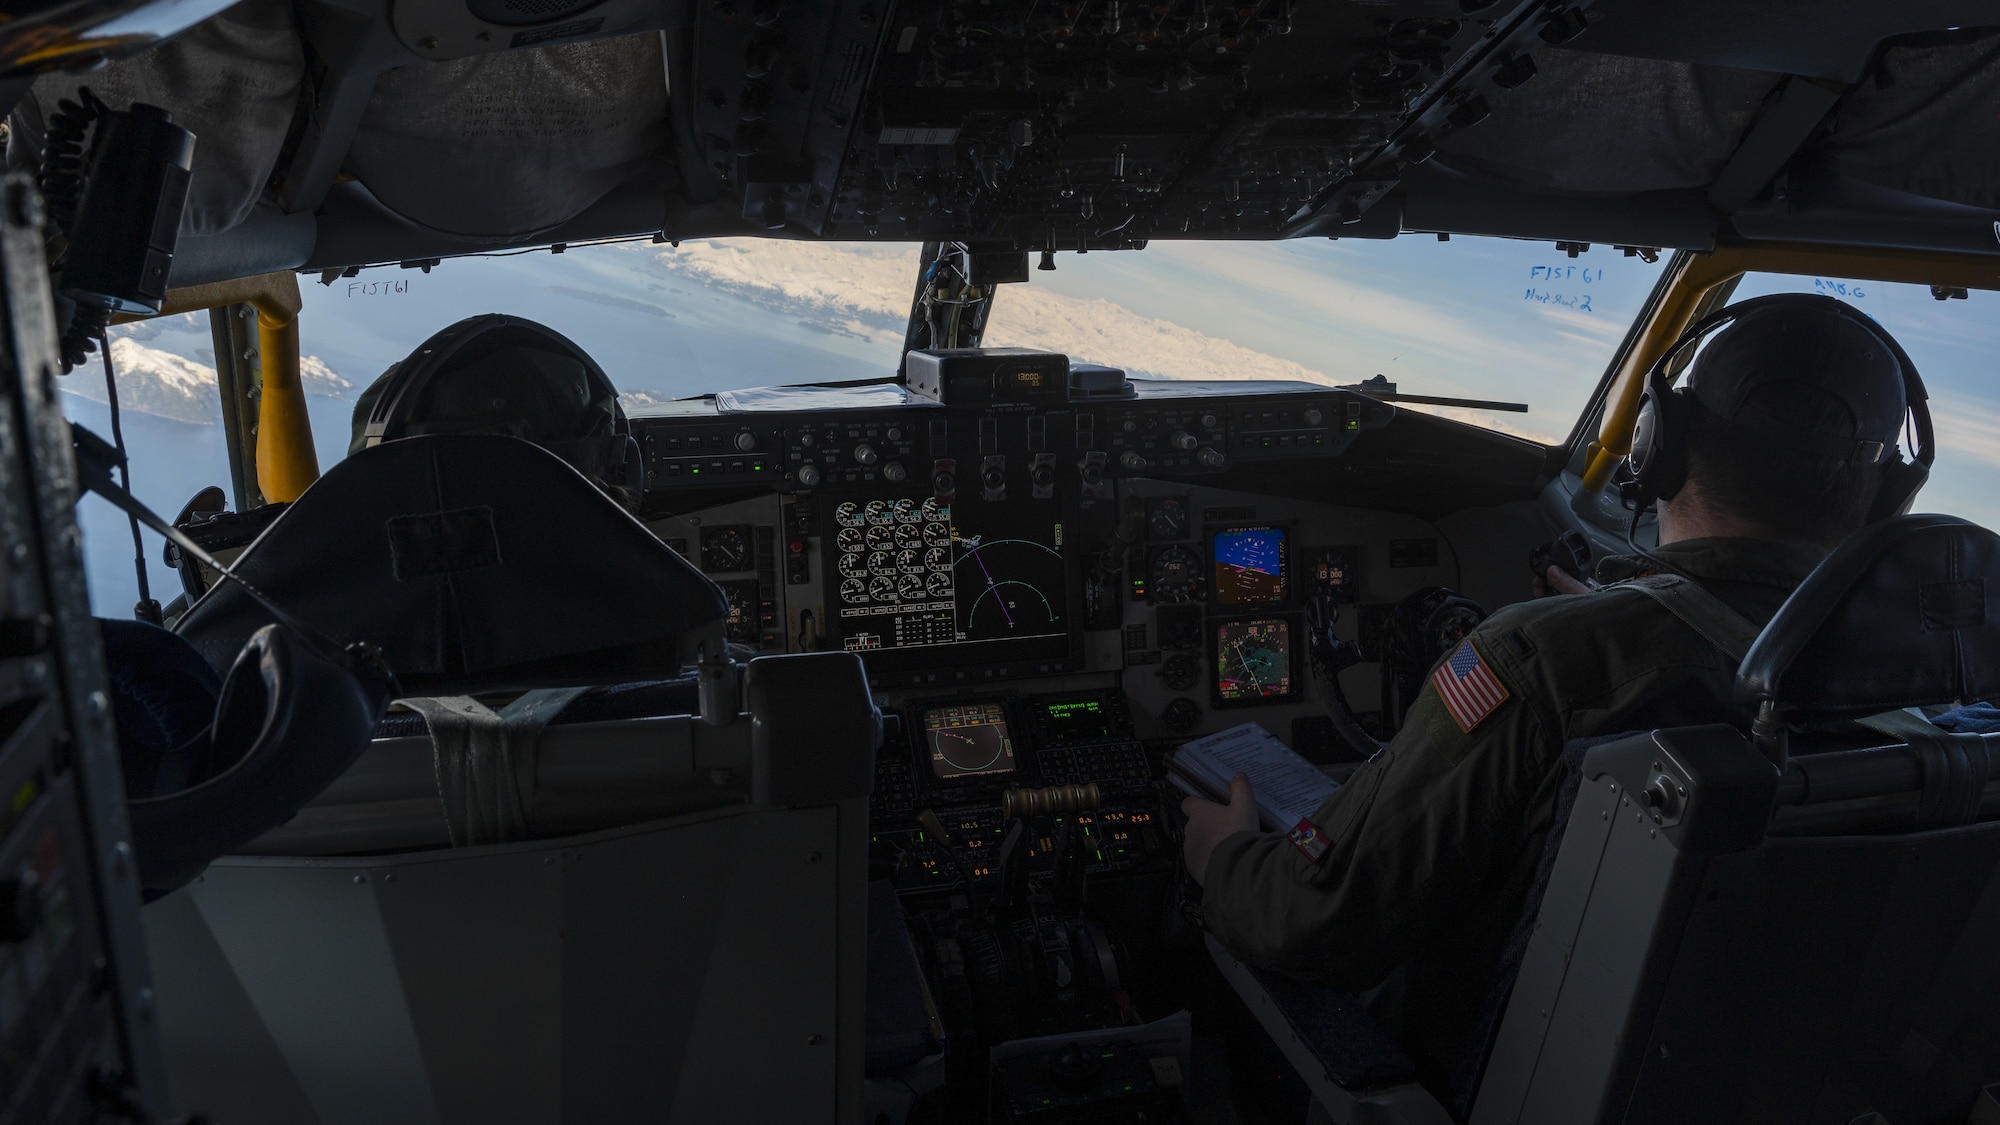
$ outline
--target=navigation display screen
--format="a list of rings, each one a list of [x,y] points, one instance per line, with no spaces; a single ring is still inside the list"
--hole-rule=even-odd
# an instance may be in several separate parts
[[[1219,703],[1239,703],[1286,698],[1293,695],[1294,652],[1292,622],[1284,617],[1220,622],[1214,626],[1215,652],[1215,696]]]
[[[1225,529],[1214,534],[1212,542],[1213,575],[1211,600],[1221,605],[1249,605],[1281,603],[1289,596],[1286,531],[1275,527],[1263,526]]]
[[[1003,707],[997,703],[974,703],[931,708],[924,713],[922,723],[934,777],[944,780],[973,775],[1010,773],[1017,767]]]
[[[900,663],[933,666],[969,657],[937,650],[972,644],[990,646],[985,658],[996,660],[1060,658],[1069,653],[1071,602],[1063,504],[1054,500],[989,501],[961,496],[954,502],[931,498],[845,500],[834,506],[828,557],[829,599],[836,608],[841,646],[872,660],[889,654],[909,657]]]

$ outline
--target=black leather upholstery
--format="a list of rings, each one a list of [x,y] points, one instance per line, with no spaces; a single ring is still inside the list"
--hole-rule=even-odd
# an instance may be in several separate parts
[[[728,610],[722,591],[562,460],[525,440],[491,435],[435,435],[390,442],[360,451],[333,467],[248,547],[235,564],[241,575],[293,615],[343,645],[359,641],[376,645],[406,695],[448,694],[671,677],[681,670],[678,639],[684,632],[720,621]],[[195,604],[176,626],[214,667],[226,667],[253,632],[272,621],[268,612],[234,583],[224,581]]]
[[[245,643],[224,680],[215,715],[210,752],[220,768],[212,778],[165,796],[127,801],[143,888],[153,896],[187,883],[212,861],[284,822],[349,768],[367,746],[371,731],[388,704],[389,684],[379,677],[354,672],[310,648],[279,625],[263,627]]]
[[[1736,684],[1737,701],[1750,708],[1774,699],[1785,712],[1810,724],[1907,708],[2000,696],[2000,535],[1951,516],[1912,514],[1869,525],[1837,548],[1797,589],[1767,625],[1742,662]]]

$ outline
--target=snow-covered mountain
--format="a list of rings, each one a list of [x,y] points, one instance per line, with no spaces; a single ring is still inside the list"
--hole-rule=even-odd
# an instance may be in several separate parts
[[[191,424],[209,424],[220,419],[220,407],[215,370],[212,364],[141,342],[137,334],[115,329],[110,351],[121,411],[134,412]],[[355,386],[315,356],[301,356],[300,377],[308,396],[343,399],[352,395]],[[88,361],[63,380],[62,389],[98,404],[108,402],[101,364]],[[157,332],[144,335],[149,339],[160,339]],[[212,355],[202,348],[203,359]]]

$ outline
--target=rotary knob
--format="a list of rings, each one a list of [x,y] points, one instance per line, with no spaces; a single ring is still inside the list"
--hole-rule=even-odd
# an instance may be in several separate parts
[[[1227,459],[1222,452],[1211,447],[1204,447],[1196,454],[1196,460],[1204,466],[1212,468],[1221,468]]]
[[[810,464],[804,464],[797,470],[796,477],[799,484],[808,487],[815,487],[821,481],[821,473],[817,466]]]
[[[748,452],[756,449],[758,445],[758,438],[752,431],[738,432],[734,439],[735,448],[741,451]]]
[[[1219,421],[1216,415],[1212,414],[1205,414],[1201,419],[1201,424],[1204,429],[1216,429],[1219,425]]]
[[[1198,444],[1197,437],[1185,431],[1176,430],[1169,438],[1169,443],[1173,448],[1183,451],[1193,450]]]
[[[1324,416],[1321,411],[1315,408],[1308,408],[1303,415],[1303,419],[1308,426],[1318,426],[1323,422]]]
[[[853,448],[853,458],[860,464],[866,466],[875,464],[878,459],[878,454],[871,446],[865,443],[860,443]]]
[[[1033,466],[1030,471],[1031,483],[1037,487],[1044,488],[1053,486],[1055,475],[1053,464],[1040,463]]]
[[[883,466],[882,471],[884,478],[892,482],[900,482],[906,479],[908,471],[898,462],[889,462]]]
[[[1119,462],[1125,469],[1138,470],[1148,467],[1149,463],[1147,459],[1137,451],[1127,450],[1120,455]]]

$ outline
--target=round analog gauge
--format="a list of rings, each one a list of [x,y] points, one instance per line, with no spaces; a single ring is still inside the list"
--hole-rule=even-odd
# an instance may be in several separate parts
[[[836,509],[834,514],[837,524],[843,527],[860,527],[864,521],[860,505],[851,501],[841,503]]]
[[[894,555],[888,551],[874,551],[867,555],[868,570],[875,574],[895,574]]]
[[[952,564],[948,548],[934,546],[925,549],[923,553],[923,563],[926,568],[933,571],[949,571]]]
[[[910,525],[902,525],[895,528],[895,541],[898,546],[907,548],[919,546],[922,542],[922,533],[918,527]]]
[[[885,500],[872,500],[867,503],[864,513],[866,524],[878,526],[887,525],[894,522],[894,510],[892,504]]]
[[[887,549],[894,545],[895,538],[893,529],[887,526],[871,526],[866,530],[865,539],[867,546],[873,549]]]
[[[1189,690],[1194,687],[1200,677],[1200,665],[1192,654],[1180,653],[1168,657],[1160,666],[1159,675],[1163,682],[1171,689],[1178,692]]]
[[[950,503],[933,497],[923,500],[921,507],[922,518],[927,521],[934,522],[949,522],[951,512]]]
[[[895,501],[893,506],[894,516],[897,522],[907,524],[920,522],[923,516],[917,502],[913,499],[905,498]]]
[[[897,551],[895,556],[897,569],[906,574],[922,574],[925,569],[922,554],[919,550],[911,549],[903,549]]]
[[[839,549],[844,552],[852,552],[861,551],[864,547],[864,536],[860,529],[852,527],[843,527],[837,532],[836,541]]]
[[[940,547],[948,547],[951,542],[951,531],[949,523],[926,523],[923,529],[923,541],[927,544]]]
[[[861,553],[842,554],[836,565],[839,573],[843,576],[850,578],[857,578],[864,577],[867,572],[865,558]]]
[[[947,572],[931,572],[926,581],[926,589],[931,596],[936,598],[949,597],[953,591],[953,576]]]
[[[1171,731],[1183,733],[1192,730],[1202,721],[1202,709],[1191,699],[1181,697],[1170,701],[1163,711],[1161,718],[1163,724]]]
[[[1184,539],[1188,532],[1188,515],[1185,501],[1177,498],[1164,498],[1151,502],[1149,514],[1149,526],[1154,539]]]
[[[899,597],[905,600],[921,600],[925,594],[925,585],[922,576],[913,574],[906,574],[899,579],[897,589]]]
[[[1200,596],[1201,564],[1195,553],[1184,547],[1168,547],[1155,555],[1151,565],[1151,589],[1155,600],[1172,602],[1185,601]]]
[[[865,583],[859,577],[851,577],[842,580],[839,587],[839,595],[842,600],[848,602],[865,602],[867,597]]]
[[[891,602],[895,601],[896,581],[893,577],[884,575],[871,578],[868,584],[868,595],[871,600]]]

